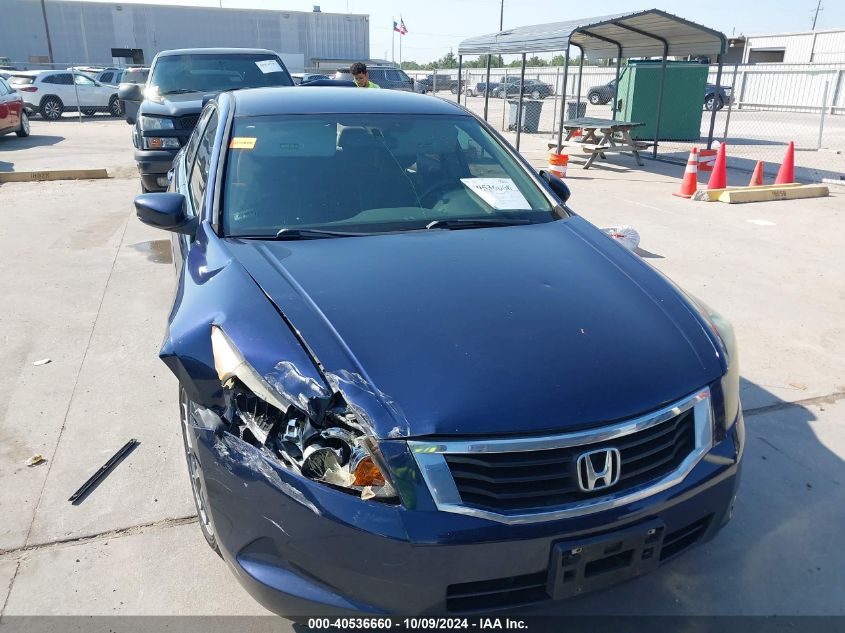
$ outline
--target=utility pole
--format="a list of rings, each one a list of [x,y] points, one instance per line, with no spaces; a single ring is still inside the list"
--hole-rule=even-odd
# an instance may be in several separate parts
[[[47,42],[49,61],[51,65],[53,62],[53,54],[51,40],[48,23],[45,4],[45,0],[41,0],[41,5],[44,24]]]
[[[812,30],[815,31],[818,15],[821,9],[821,0],[818,0],[817,6],[815,10],[812,26]]]
[[[500,0],[500,20],[499,31],[501,32],[503,29],[503,20],[504,4],[504,0]],[[502,55],[499,55],[499,67],[503,67],[503,59]]]

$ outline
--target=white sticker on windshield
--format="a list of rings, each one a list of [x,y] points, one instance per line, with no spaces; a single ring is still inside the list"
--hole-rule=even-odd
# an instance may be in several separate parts
[[[510,178],[464,178],[460,181],[471,191],[477,195],[494,209],[511,210],[531,210],[531,206]]]
[[[260,69],[262,73],[267,74],[275,72],[282,72],[282,69],[278,62],[274,59],[270,59],[268,60],[256,61],[255,64]]]

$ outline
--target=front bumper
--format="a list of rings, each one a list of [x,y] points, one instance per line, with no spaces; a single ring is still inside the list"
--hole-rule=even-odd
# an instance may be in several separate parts
[[[661,564],[695,544],[711,539],[732,515],[744,442],[744,426],[741,414],[731,430],[677,486],[632,504],[584,516],[524,525],[508,525],[485,519],[437,511],[417,472],[409,477],[418,483],[403,491],[403,498],[413,498],[413,508],[362,500],[291,473],[247,444],[230,435],[216,436],[212,430],[196,428],[197,444],[217,538],[223,556],[247,591],[267,609],[286,616],[308,616],[356,612],[410,614],[461,613],[518,607],[552,601],[551,563],[559,543],[585,542],[657,523],[665,527]],[[608,574],[602,585],[613,584],[633,574]],[[395,470],[395,454],[390,465]]]
[[[134,155],[143,185],[147,190],[154,191],[164,191],[168,188],[165,183],[168,173],[172,166],[173,161],[179,150],[141,150],[135,149]]]

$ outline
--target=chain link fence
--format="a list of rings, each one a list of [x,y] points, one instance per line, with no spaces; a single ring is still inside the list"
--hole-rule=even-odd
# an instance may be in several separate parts
[[[125,79],[130,81],[130,75],[124,76],[128,68],[104,67],[93,67],[86,64],[69,62],[58,63],[4,62],[0,75],[23,97],[28,114],[32,117],[48,121],[75,119],[81,122],[93,118],[123,118],[126,106],[118,97],[118,84]]]
[[[710,126],[711,108],[717,108],[713,140],[727,143],[728,165],[751,172],[758,161],[763,161],[765,174],[774,176],[783,159],[789,142],[795,142],[796,179],[810,181],[845,182],[845,65],[819,64],[793,65],[779,64],[751,64],[724,67],[720,87],[716,87],[717,66],[710,67],[700,109],[690,108],[684,116],[694,116],[700,133],[699,137],[676,141],[658,141],[658,158],[685,164],[692,146],[705,147]],[[484,91],[490,91],[487,120],[501,131],[514,131],[520,68],[491,68],[490,87],[486,86],[486,69],[463,69],[461,103],[480,116],[484,116]],[[522,133],[555,138],[559,127],[563,67],[526,68],[523,124]],[[577,65],[570,65],[567,87],[567,118],[578,116],[612,118],[613,87],[608,84],[615,78],[615,67],[585,66],[579,94]],[[416,81],[418,90],[457,100],[457,70],[439,70],[433,71],[407,71]]]

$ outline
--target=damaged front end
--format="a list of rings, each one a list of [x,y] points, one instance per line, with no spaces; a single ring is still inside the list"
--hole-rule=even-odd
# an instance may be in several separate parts
[[[222,417],[225,428],[220,430],[236,436],[260,450],[264,456],[307,478],[367,499],[398,503],[396,489],[390,480],[375,439],[358,419],[339,392],[330,392],[322,385],[297,373],[289,364],[283,362],[276,365],[276,373],[263,377],[247,361],[226,333],[215,324],[210,331],[214,366],[222,386],[225,406]],[[294,380],[300,384],[294,396],[273,386]]]

